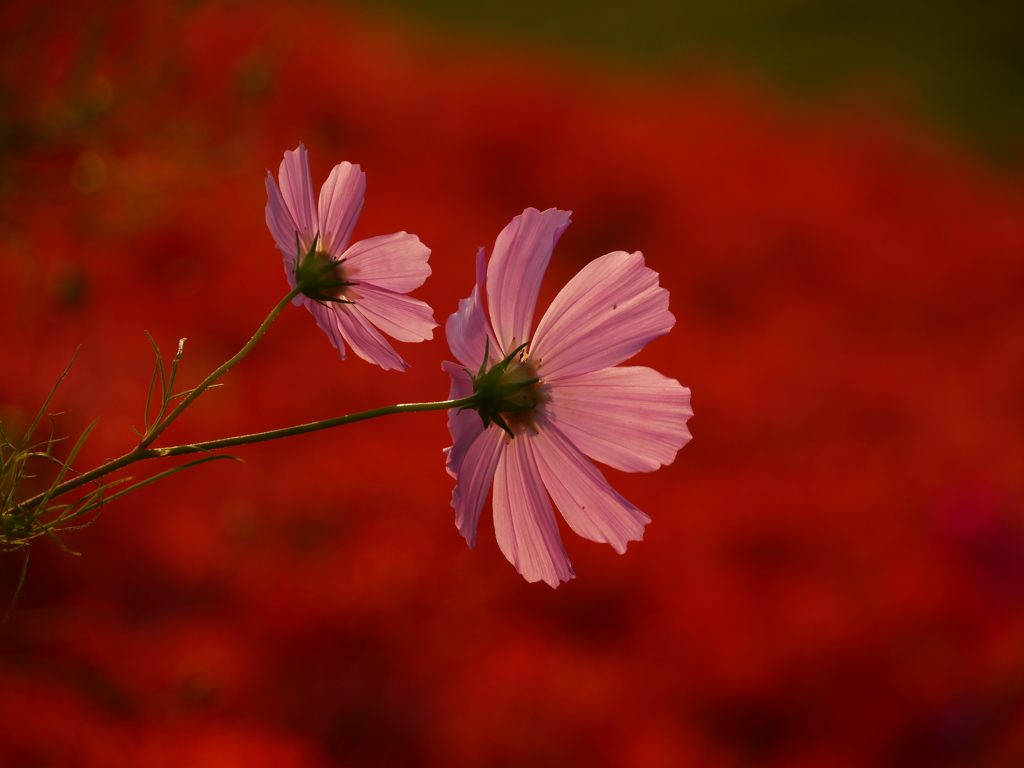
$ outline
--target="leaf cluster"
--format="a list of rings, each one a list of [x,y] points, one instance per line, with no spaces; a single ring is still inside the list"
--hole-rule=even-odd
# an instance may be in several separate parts
[[[84,474],[72,467],[99,418],[82,431],[65,458],[55,456],[55,448],[67,438],[56,437],[55,416],[47,411],[58,389],[73,365],[74,358],[62,372],[27,430],[18,439],[9,435],[0,423],[0,552],[25,551],[25,558],[15,598],[22,587],[27,567],[29,547],[34,539],[45,536],[53,539],[63,551],[78,555],[64,544],[58,534],[92,525],[103,506],[146,485],[195,466],[219,459],[236,459],[228,455],[209,455],[174,467],[134,483],[129,476],[108,481],[106,474],[136,460],[160,455],[159,451],[146,451],[145,447],[172,421],[175,414],[167,415],[171,402],[190,394],[193,390],[171,394],[182,354],[184,339],[180,341],[169,371],[165,368],[160,350],[147,332],[156,360],[144,410],[144,432],[135,431],[140,440],[139,446],[120,460]],[[25,480],[36,480],[38,469],[47,465],[56,468],[46,490],[26,500],[19,492]],[[49,424],[49,434],[43,441],[36,438],[45,417]],[[66,495],[71,489],[80,489],[78,496]]]
[[[107,489],[121,481],[99,484],[81,497],[71,502],[55,502],[53,498],[58,487],[69,475],[76,473],[71,467],[99,419],[87,426],[75,442],[66,459],[59,459],[53,449],[66,438],[56,436],[54,420],[58,414],[48,414],[47,411],[57,390],[73,364],[73,359],[61,374],[30,426],[18,440],[10,436],[0,423],[0,551],[12,551],[26,548],[32,540],[44,535],[52,538],[65,550],[70,552],[57,535],[61,531],[89,525],[92,521],[69,525],[83,516],[98,510]],[[51,482],[38,503],[29,507],[18,501],[18,491],[24,481],[38,477],[33,472],[42,464],[56,465],[56,471]],[[44,440],[35,439],[45,416],[49,424],[49,436]]]

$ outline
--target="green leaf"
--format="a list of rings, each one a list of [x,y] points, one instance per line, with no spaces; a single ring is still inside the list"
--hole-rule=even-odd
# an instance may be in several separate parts
[[[78,353],[79,347],[72,356],[71,360],[58,378],[31,425],[22,440],[22,446],[27,445],[50,403],[55,395],[57,390],[70,370]]]
[[[25,554],[19,579],[16,589],[7,612],[5,615],[2,623],[6,623],[11,614],[25,582],[31,547],[27,545],[25,547]]]
[[[100,500],[83,509],[76,513],[76,517],[98,508],[147,485],[177,473],[196,466],[218,460],[228,459],[244,463],[240,458],[230,455],[223,454],[208,456],[177,466],[138,482],[131,486],[109,497]]]
[[[152,399],[158,377],[160,382],[161,392],[160,398],[161,402],[161,407],[157,416],[153,423],[159,423],[167,403],[167,385],[161,350],[149,332],[144,332],[155,354],[155,363],[149,389],[147,395],[144,413],[144,424],[147,435],[150,428],[149,416],[152,406]]]
[[[67,460],[61,464],[61,469],[40,503],[36,508],[37,510],[33,517],[34,519],[38,519],[38,517],[57,488],[63,481],[64,477],[71,468],[71,465],[83,446],[89,434],[101,419],[97,418],[85,429],[73,448]]]

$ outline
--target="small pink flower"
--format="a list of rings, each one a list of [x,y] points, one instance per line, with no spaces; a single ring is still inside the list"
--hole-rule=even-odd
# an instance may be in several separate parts
[[[358,165],[344,162],[334,167],[320,191],[318,204],[315,200],[306,149],[301,143],[296,151],[286,151],[279,172],[280,190],[268,170],[266,221],[284,259],[286,276],[293,289],[301,283],[304,291],[295,298],[293,304],[304,304],[344,359],[346,341],[357,355],[384,368],[404,370],[409,367],[379,331],[400,341],[417,342],[431,338],[437,324],[427,303],[404,295],[422,284],[431,271],[427,263],[430,251],[416,236],[402,232],[370,238],[348,245],[364,202],[365,178]]]
[[[479,395],[477,406],[448,414],[453,445],[446,450],[448,471],[457,481],[452,499],[458,529],[473,547],[480,514],[492,482],[494,525],[500,550],[529,582],[543,580],[553,587],[575,576],[561,541],[549,496],[574,532],[624,552],[628,541],[640,540],[650,518],[613,490],[591,458],[623,471],[650,471],[674,461],[675,453],[691,438],[685,423],[692,414],[688,389],[648,367],[616,367],[675,324],[668,307],[668,291],[659,286],[657,273],[646,267],[641,253],[612,252],[589,263],[560,291],[533,332],[532,323],[541,281],[556,242],[570,222],[569,213],[554,209],[542,213],[532,208],[514,218],[498,237],[488,265],[482,247],[477,253],[476,286],[447,322],[446,333],[451,350],[461,363],[442,363],[452,377],[451,399]],[[484,306],[485,269],[487,312]]]

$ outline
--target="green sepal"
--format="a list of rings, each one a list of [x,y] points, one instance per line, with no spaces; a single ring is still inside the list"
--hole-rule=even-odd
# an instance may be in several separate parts
[[[299,240],[299,236],[296,231],[296,259],[294,273],[296,285],[303,295],[321,303],[325,302],[353,304],[350,300],[337,297],[334,293],[340,288],[358,285],[358,283],[338,278],[336,269],[345,262],[345,258],[333,262],[326,253],[317,249],[320,242],[320,232],[316,234],[309,249],[303,254]]]
[[[537,406],[536,397],[525,395],[528,400],[514,399],[525,397],[520,393],[539,382],[539,378],[535,378],[513,381],[503,380],[512,361],[530,343],[525,341],[499,362],[487,369],[489,357],[489,336],[485,343],[485,355],[478,373],[474,376],[468,369],[464,369],[472,380],[476,403],[462,407],[477,410],[486,429],[492,422],[514,439],[515,435],[501,414],[511,412],[531,410]]]

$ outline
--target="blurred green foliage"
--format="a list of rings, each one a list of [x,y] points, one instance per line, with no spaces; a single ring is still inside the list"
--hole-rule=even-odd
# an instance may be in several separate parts
[[[468,0],[356,0],[364,9],[407,15],[428,26],[477,34],[481,40],[562,49],[609,67],[669,71],[708,64],[737,68],[809,95],[827,95],[843,88],[878,89],[908,112],[946,125],[951,132],[1004,159],[1024,156],[1024,3],[1007,0],[724,0],[713,2],[686,0],[520,0],[516,3],[484,3]]]

